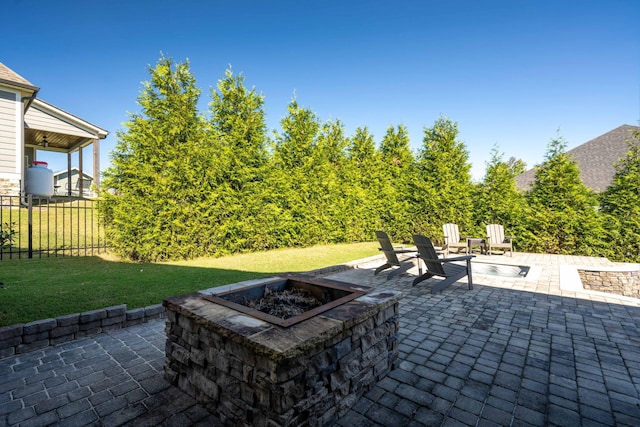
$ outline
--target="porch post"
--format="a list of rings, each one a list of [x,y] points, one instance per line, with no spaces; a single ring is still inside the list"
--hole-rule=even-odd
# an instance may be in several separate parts
[[[70,197],[72,193],[71,173],[72,165],[71,156],[71,152],[67,152],[67,173],[68,171],[67,178],[67,195]]]
[[[78,192],[78,197],[84,197],[84,193],[83,188],[84,190],[83,168],[83,149],[79,147],[78,151],[78,155],[79,173],[77,180]]]
[[[93,181],[97,190],[100,191],[100,175],[99,152],[99,139],[95,139],[93,143]]]

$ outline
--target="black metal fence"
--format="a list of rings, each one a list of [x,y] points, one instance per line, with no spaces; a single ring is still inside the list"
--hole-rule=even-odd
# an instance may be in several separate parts
[[[0,259],[57,257],[58,256],[92,256],[107,250],[103,226],[99,213],[99,200],[69,197],[7,196],[0,195]]]

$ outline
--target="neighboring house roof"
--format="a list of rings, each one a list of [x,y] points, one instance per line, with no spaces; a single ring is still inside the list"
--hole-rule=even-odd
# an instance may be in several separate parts
[[[63,179],[67,178],[68,171],[66,170],[60,170],[62,171],[54,172],[53,176],[58,179]],[[72,176],[78,174],[79,172],[79,168],[75,167],[71,168],[72,173],[71,171]],[[83,178],[91,179],[92,181],[93,177],[84,171],[83,170]]]
[[[580,170],[580,178],[586,186],[597,192],[602,192],[611,184],[615,171],[615,165],[620,159],[625,157],[629,150],[628,141],[633,139],[633,131],[640,131],[640,126],[623,125],[566,152],[572,160],[576,162]],[[515,178],[517,186],[522,190],[528,190],[534,182],[536,168],[532,168]]]

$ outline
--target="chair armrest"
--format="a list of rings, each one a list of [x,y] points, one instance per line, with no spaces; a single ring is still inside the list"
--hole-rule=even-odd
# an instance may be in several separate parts
[[[407,249],[395,249],[391,252],[400,254],[403,253],[413,253],[417,252],[415,250]],[[378,248],[379,251],[383,251],[383,249],[382,248]]]
[[[476,257],[475,255],[466,255],[462,256],[450,258],[439,259],[440,262],[445,262],[464,261],[469,260]]]
[[[421,258],[423,261],[428,262],[441,262],[439,263],[445,262],[464,261],[469,260],[476,257],[475,255],[467,255],[458,257],[450,258],[445,258],[431,259],[427,259]]]

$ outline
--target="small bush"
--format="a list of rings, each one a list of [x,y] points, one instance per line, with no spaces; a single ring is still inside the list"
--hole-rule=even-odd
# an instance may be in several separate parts
[[[12,247],[15,234],[16,234],[15,227],[15,222],[10,223],[6,222],[1,224],[0,225],[0,250],[4,249],[8,249]]]

